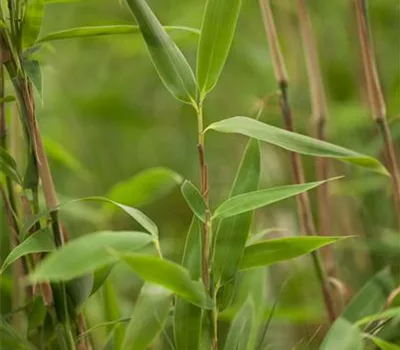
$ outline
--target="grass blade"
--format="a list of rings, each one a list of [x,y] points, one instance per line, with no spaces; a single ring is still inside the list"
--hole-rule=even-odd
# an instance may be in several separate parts
[[[234,117],[211,124],[206,130],[214,130],[225,133],[235,133],[240,134],[266,142],[291,151],[307,155],[322,157],[335,158],[354,165],[360,166],[378,173],[388,175],[387,169],[376,159],[336,145],[293,132],[278,128],[247,117]]]
[[[222,71],[225,63],[232,43],[241,5],[241,0],[207,0],[201,31],[197,61],[197,77],[202,98],[215,86]]]
[[[194,103],[197,99],[197,87],[193,72],[190,66],[182,53],[173,41],[168,35],[150,8],[144,0],[126,0],[139,26],[154,65],[161,79],[168,90],[179,100],[186,103]]]
[[[369,334],[364,333],[364,337],[370,340],[377,346],[382,350],[400,350],[400,346],[386,341],[377,337],[373,336]]]

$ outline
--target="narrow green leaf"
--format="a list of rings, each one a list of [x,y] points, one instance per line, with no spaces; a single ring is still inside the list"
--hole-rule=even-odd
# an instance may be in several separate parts
[[[244,117],[234,117],[211,124],[206,130],[214,130],[225,133],[235,133],[244,135],[265,142],[278,146],[287,150],[307,155],[323,157],[335,158],[385,175],[389,174],[386,168],[376,159],[336,145],[272,126],[250,118]]]
[[[273,188],[246,193],[229,198],[229,199],[221,204],[214,212],[213,219],[219,218],[222,219],[257,209],[271,204],[297,195],[319,186],[324,183],[334,179],[329,179],[329,180],[313,182],[295,185],[282,186]]]
[[[57,40],[72,39],[88,37],[93,37],[113,35],[130,34],[135,34],[140,33],[139,26],[135,25],[110,25],[108,26],[89,26],[77,27],[59,31],[50,33],[38,39],[36,43],[41,43],[53,41]],[[182,31],[198,35],[201,33],[198,29],[182,26],[164,26],[165,31]]]
[[[241,5],[241,0],[207,0],[202,26],[198,51],[197,66],[197,77],[202,97],[211,90],[216,84],[225,64],[233,39]]]
[[[221,220],[216,233],[215,251],[213,265],[214,278],[216,283],[222,284],[232,279],[238,270],[238,266],[242,257],[247,238],[249,234],[252,222],[253,212],[248,212],[236,216]],[[233,185],[231,190],[230,197],[236,196],[244,193],[257,190],[259,185],[260,171],[260,148],[257,140],[250,140],[247,145]]]
[[[8,103],[16,101],[16,100],[15,96],[11,95],[8,95],[3,98],[0,98],[0,103]]]
[[[206,292],[202,282],[192,280],[188,270],[177,264],[170,261],[161,259],[157,257],[140,254],[121,254],[120,257],[145,281],[161,285],[166,288],[172,291],[177,295],[188,301],[205,309],[211,309],[213,305],[212,301]]]
[[[310,236],[304,236],[302,237],[292,237],[269,240],[247,246],[240,264],[240,269],[243,270],[259,267],[264,267],[307,254],[325,246],[346,238],[347,237],[332,237]]]
[[[83,198],[75,199],[62,204],[57,208],[53,209],[63,209],[66,205],[70,205],[70,204],[88,201],[109,203],[114,205],[123,211],[134,219],[153,236],[154,239],[158,239],[158,229],[154,222],[142,212],[137,209],[121,204],[104,197],[85,197]],[[52,210],[47,210],[30,218],[26,221],[21,229],[22,236],[24,236],[35,223],[39,221],[39,220],[48,216]]]
[[[30,81],[33,85],[37,91],[40,97],[42,97],[42,76],[40,64],[37,60],[32,60],[24,59],[22,64],[25,71]]]
[[[116,264],[112,264],[107,266],[106,266],[95,271],[93,275],[93,284],[91,292],[91,296],[92,295],[98,291],[103,285],[107,279],[115,265]]]
[[[0,349],[30,350],[36,349],[37,348],[26,339],[21,336],[13,327],[1,319],[0,320]]]
[[[370,340],[377,346],[382,350],[400,350],[400,346],[392,343],[390,343],[384,340],[366,333],[364,333],[364,337]]]
[[[181,187],[181,191],[187,203],[195,215],[200,221],[205,222],[206,218],[207,207],[202,196],[197,188],[189,181],[185,180]]]
[[[180,298],[177,298],[175,303],[174,322],[174,327],[175,345],[177,350],[184,350],[188,349],[195,350],[199,350],[202,324],[202,309]],[[201,239],[201,225],[197,218],[194,217],[190,226],[186,241],[182,262],[182,266],[188,269],[190,275],[193,280],[199,280],[201,277],[201,260],[202,262],[201,251],[202,242]]]
[[[114,255],[110,254],[110,250],[121,252],[137,251],[149,244],[153,241],[152,237],[145,233],[130,231],[101,231],[82,236],[69,242],[61,248],[47,256],[37,268],[30,276],[30,282],[55,281],[63,281],[71,279],[93,271],[118,261]]]
[[[167,320],[172,299],[172,292],[158,285],[145,284],[142,289],[134,309],[131,319],[128,326],[123,344],[123,349],[146,350],[151,344],[164,327],[166,320]]]
[[[353,325],[348,321],[340,316],[335,322],[327,336],[325,338],[319,350],[364,350],[364,346],[363,341],[362,334],[358,328]]]
[[[253,325],[254,319],[255,307],[251,298],[249,298],[234,319],[230,327],[224,346],[224,350],[229,350],[233,349],[238,350],[251,350],[249,346],[250,344],[250,336]]]
[[[388,318],[392,318],[398,316],[400,316],[400,307],[396,307],[394,308],[390,308],[384,311],[370,315],[364,317],[359,320],[355,323],[357,326],[361,326],[369,323],[372,322]]]
[[[55,249],[55,248],[51,232],[47,229],[42,229],[31,235],[11,251],[6,258],[3,263],[0,270],[0,275],[4,272],[8,266],[18,259],[24,256],[29,254],[45,252],[49,252]]]
[[[162,197],[183,181],[183,178],[178,174],[168,168],[160,167],[147,169],[126,180],[119,182],[111,188],[106,197],[123,204],[131,206],[141,206],[146,205]]]
[[[388,296],[395,287],[395,284],[391,276],[390,270],[389,268],[385,268],[369,280],[366,284],[352,299],[343,313],[343,317],[353,323],[369,315],[374,314],[383,310],[386,304]]]
[[[108,333],[110,337],[110,341],[112,344],[112,349],[120,350],[124,348],[122,347],[125,335],[125,328],[123,324],[119,323],[115,325],[110,322],[117,319],[121,319],[121,309],[119,303],[119,299],[117,295],[114,287],[110,280],[107,280],[104,286],[103,295],[105,316],[108,323],[107,327]]]
[[[23,25],[22,26],[22,34],[23,44],[25,48],[31,47],[35,42],[39,35],[41,29],[43,16],[44,16],[44,0],[29,0],[26,7]]]
[[[126,0],[134,16],[142,34],[154,65],[161,79],[168,90],[179,100],[186,103],[194,103],[197,99],[197,88],[195,79],[191,68],[184,56],[177,46],[169,36],[145,1],[146,0]]]
[[[84,304],[90,296],[92,291],[94,278],[93,273],[90,272],[82,276],[77,277],[70,281],[65,284],[66,293],[70,299],[71,303],[71,307],[75,310],[81,310]]]
[[[2,147],[0,147],[0,172],[3,172],[5,176],[7,176],[12,180],[21,185],[22,185],[23,181],[18,171],[16,162],[15,161],[13,157]]]

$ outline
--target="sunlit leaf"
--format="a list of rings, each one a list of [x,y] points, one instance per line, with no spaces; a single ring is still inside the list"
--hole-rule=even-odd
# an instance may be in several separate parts
[[[202,196],[196,187],[189,181],[185,180],[181,187],[181,191],[187,203],[195,215],[200,221],[205,222],[206,218],[207,207]]]
[[[400,346],[386,341],[377,337],[373,336],[369,334],[364,333],[364,337],[365,337],[370,340],[377,346],[382,350],[400,350]]]
[[[400,316],[400,307],[396,307],[394,308],[390,308],[381,312],[366,316],[357,321],[355,324],[359,326],[367,324],[371,322],[393,317]]]
[[[197,61],[197,77],[202,97],[211,90],[216,84],[225,64],[234,35],[235,29],[241,6],[241,0],[208,0],[206,4],[201,31]]]
[[[161,285],[166,288],[174,292],[175,294],[192,303],[206,309],[210,309],[213,305],[212,301],[206,292],[202,282],[192,280],[188,270],[178,264],[152,256],[140,254],[124,254],[120,257],[125,260],[128,265],[145,281]]]
[[[218,218],[222,219],[260,208],[268,205],[297,195],[319,186],[329,180],[321,181],[293,185],[283,186],[262,190],[246,193],[229,198],[229,199],[221,204],[215,211],[213,215],[213,219]]]
[[[126,180],[119,182],[112,187],[108,193],[107,197],[117,202],[132,206],[142,206],[150,203],[165,195],[183,181],[182,177],[170,169],[162,167],[155,167],[143,171]]]
[[[4,272],[8,266],[18,259],[24,256],[29,254],[45,252],[49,252],[55,249],[53,238],[51,232],[47,229],[41,229],[41,230],[31,235],[27,238],[10,252],[4,261],[2,265],[0,270],[0,274]]]
[[[343,237],[332,237],[310,236],[304,236],[300,237],[291,237],[267,240],[247,246],[240,264],[240,269],[244,270],[252,268],[268,266],[280,262],[298,257],[312,252],[322,247],[336,242],[345,238]]]
[[[363,341],[362,334],[359,329],[344,318],[340,317],[335,322],[328,334],[325,338],[319,350],[339,350],[337,349],[346,350],[364,350],[364,345]]]
[[[22,36],[24,47],[30,48],[35,42],[39,35],[41,29],[42,21],[44,14],[44,0],[29,0],[26,7],[23,25],[22,26]]]
[[[172,299],[172,292],[158,285],[145,284],[142,288],[134,309],[131,319],[127,328],[125,338],[123,344],[123,349],[129,349],[146,350],[163,328],[167,319]]]
[[[195,78],[190,66],[182,53],[166,32],[150,8],[144,0],[126,0],[136,20],[144,39],[154,65],[161,79],[166,87],[178,100],[188,103],[193,103],[197,98],[197,88]]]
[[[71,279],[93,271],[118,261],[115,255],[109,254],[110,250],[114,250],[118,252],[126,252],[139,250],[149,244],[153,241],[152,237],[146,233],[130,231],[101,231],[82,236],[69,242],[61,248],[46,257],[42,262],[30,276],[31,282],[52,281],[63,281]]]
[[[140,33],[139,26],[135,25],[110,25],[108,26],[89,26],[77,27],[59,31],[50,33],[38,39],[36,43],[41,43],[58,40],[70,39],[74,39],[88,37],[93,37],[113,35],[130,34],[135,34]],[[187,27],[181,26],[165,26],[163,27],[167,32],[172,31],[182,31],[199,35],[200,31],[194,28]]]
[[[174,322],[174,327],[175,345],[177,350],[184,350],[188,349],[195,350],[199,350],[202,322],[202,311],[199,307],[188,302],[181,298],[177,298],[175,303]],[[187,268],[193,280],[199,280],[201,277],[201,263],[202,259],[201,254],[201,247],[202,243],[201,236],[201,225],[197,218],[194,217],[190,226],[186,241],[182,262],[182,266]]]
[[[221,220],[216,233],[216,238],[213,268],[215,282],[221,284],[231,280],[235,275],[238,269],[238,266],[242,257],[246,242],[251,227],[253,212],[248,212],[236,216]],[[230,195],[231,198],[244,193],[257,190],[259,185],[260,171],[260,149],[258,141],[254,140],[250,140],[247,145],[242,158]]]
[[[388,175],[386,168],[376,159],[339,146],[303,135],[275,127],[247,117],[234,117],[211,124],[206,130],[214,130],[225,133],[235,133],[240,134],[266,142],[294,152],[312,156],[336,158],[342,161],[357,165],[382,174]]]

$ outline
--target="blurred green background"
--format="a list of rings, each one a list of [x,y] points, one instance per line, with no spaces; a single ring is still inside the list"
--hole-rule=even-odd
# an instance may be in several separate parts
[[[196,144],[196,116],[190,106],[183,106],[172,98],[159,79],[139,35],[123,35],[58,41],[44,46],[37,55],[43,65],[43,103],[37,102],[40,125],[48,146],[56,187],[62,200],[93,195],[106,195],[115,184],[130,178],[142,170],[156,166],[167,167],[193,181],[198,182],[198,164]],[[324,1],[308,1],[312,22],[317,39],[329,109],[328,139],[332,142],[382,159],[382,144],[366,104],[352,2],[348,0]],[[390,184],[387,178],[331,161],[331,174],[347,176],[330,187],[332,206],[332,229],[334,235],[358,235],[364,238],[339,244],[336,250],[340,278],[354,291],[373,273],[385,265],[392,256],[400,251],[400,242],[393,234],[394,220],[389,196]],[[277,90],[257,0],[244,0],[235,38],[227,64],[219,83],[206,102],[205,109],[206,124],[235,115],[254,116],[262,99]],[[321,322],[323,316],[318,287],[309,259],[301,259],[270,270],[268,298],[272,304],[278,291],[287,277],[292,277],[281,296],[277,315],[274,319],[276,349],[291,349],[306,333],[313,333],[312,324]],[[400,143],[400,101],[400,6],[397,0],[370,1],[370,15],[379,72],[387,104],[391,127],[396,144]],[[272,3],[290,78],[290,99],[298,132],[313,134],[307,78],[294,1],[280,0]],[[124,1],[88,0],[79,2],[47,4],[41,35],[78,26],[124,24],[133,24],[133,19]],[[164,197],[141,208],[159,225],[162,248],[166,256],[179,261],[191,215],[177,187]],[[211,202],[215,204],[227,197],[246,139],[238,136],[210,133],[206,143],[211,185]],[[149,0],[148,2],[163,24],[200,28],[205,0]],[[276,235],[299,235],[294,200],[287,201],[258,211],[254,231],[278,227],[287,230],[272,233]],[[72,206],[63,212],[63,218],[72,238],[103,227],[102,218],[105,212],[91,204]],[[291,183],[287,153],[264,144],[262,187]],[[118,298],[125,314],[129,315],[140,283],[131,272],[121,267],[112,276],[118,287]],[[172,36],[195,68],[197,35],[183,32],[172,32]],[[261,118],[264,122],[283,127],[277,99],[272,97],[266,106]],[[98,303],[100,296],[94,296],[88,306],[89,325],[99,323],[102,318]],[[108,225],[115,229],[136,228],[135,223],[126,216],[117,214]],[[314,160],[305,156],[307,180],[315,180]]]

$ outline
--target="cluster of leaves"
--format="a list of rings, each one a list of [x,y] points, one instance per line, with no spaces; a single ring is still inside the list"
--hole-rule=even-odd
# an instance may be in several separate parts
[[[102,27],[81,27],[54,33],[38,39],[44,8],[44,1],[28,1],[23,29],[23,45],[29,58],[43,43],[53,40],[91,36],[134,33],[142,35],[153,63],[163,83],[175,98],[194,107],[200,126],[199,133],[204,137],[212,130],[223,133],[240,134],[250,138],[245,150],[228,198],[211,211],[205,197],[194,184],[169,169],[161,168],[150,169],[111,189],[107,198],[96,197],[84,198],[72,201],[99,201],[105,204],[103,213],[109,213],[110,205],[122,210],[140,224],[144,231],[97,231],[72,240],[62,247],[56,249],[47,226],[28,236],[29,230],[38,222],[44,222],[51,212],[47,210],[24,222],[19,233],[24,240],[12,250],[3,263],[0,274],[15,261],[30,254],[46,253],[44,260],[28,277],[31,284],[65,282],[68,299],[66,322],[83,308],[88,298],[102,288],[106,291],[108,304],[113,304],[113,291],[107,280],[112,269],[119,261],[127,264],[144,282],[132,315],[127,321],[116,315],[110,337],[114,349],[146,349],[169,326],[173,327],[172,349],[206,349],[218,346],[225,349],[250,349],[261,348],[269,322],[265,317],[264,267],[308,254],[324,246],[340,241],[344,237],[322,237],[316,236],[290,237],[268,240],[250,235],[254,210],[297,195],[321,185],[323,181],[263,189],[259,188],[261,167],[260,154],[260,142],[268,143],[290,151],[312,156],[333,158],[386,175],[387,171],[376,159],[335,145],[281,129],[248,117],[233,117],[211,124],[203,130],[202,106],[207,96],[217,83],[226,61],[233,38],[241,4],[240,0],[207,0],[201,31],[183,27],[163,27],[144,0],[126,0],[137,24]],[[389,343],[398,328],[400,313],[398,307],[383,311],[388,295],[394,287],[389,270],[384,270],[373,278],[355,298],[332,326],[322,344],[322,349],[363,349],[365,341],[371,341],[383,349],[398,349],[397,345]],[[182,194],[193,213],[193,219],[187,234],[181,265],[163,258],[157,225],[135,206],[157,199],[176,184],[180,184]],[[195,74],[183,54],[167,33],[170,30],[184,30],[200,34],[197,59],[197,70]],[[0,327],[6,336],[1,340],[6,348],[35,348],[24,336],[17,333],[3,320]],[[15,183],[23,184],[15,161],[6,150],[0,149],[0,170]],[[37,89],[41,90],[39,62],[27,58],[24,69]],[[229,309],[234,310],[229,330],[223,340],[219,340],[217,326],[220,315]],[[203,251],[204,225],[209,225],[211,233],[211,248],[206,256]],[[211,285],[207,287],[202,279],[204,273],[209,274]],[[204,259],[208,260],[209,271],[204,271]],[[382,327],[382,320],[389,320],[389,327]],[[133,194],[125,198],[127,189]],[[45,311],[40,321],[45,322]],[[81,336],[90,334],[91,329]]]

